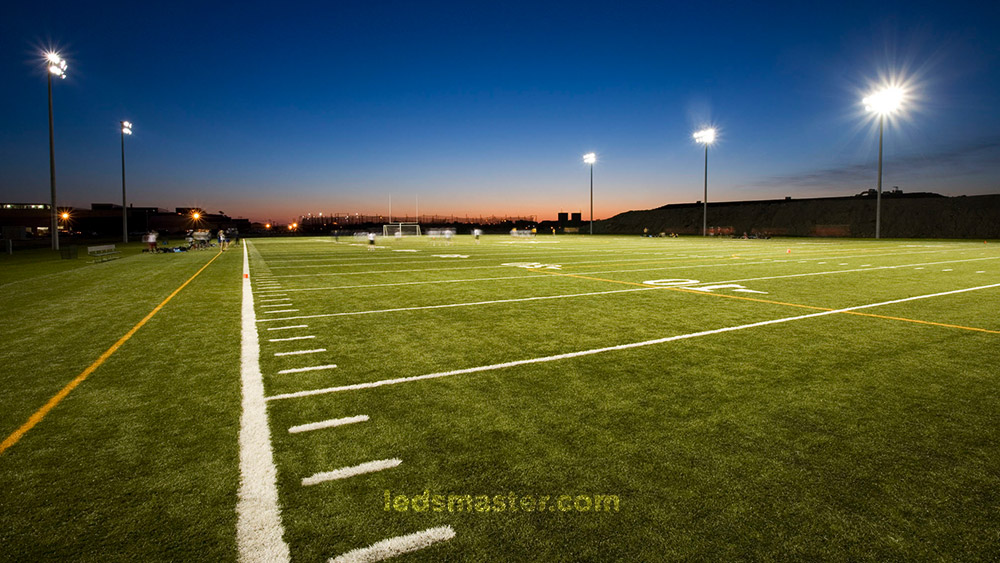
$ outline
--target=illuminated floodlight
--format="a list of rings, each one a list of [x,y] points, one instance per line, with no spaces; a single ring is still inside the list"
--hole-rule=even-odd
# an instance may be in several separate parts
[[[201,218],[201,214],[198,212],[193,212],[192,215],[192,219],[196,220],[196,221],[200,219]]]
[[[48,52],[45,57],[48,64],[48,70],[50,74],[57,76],[61,78],[65,78],[68,66],[66,60],[64,59],[58,54],[54,52]]]
[[[712,144],[716,138],[716,130],[713,128],[708,128],[695,132],[693,135],[694,140],[698,143],[702,143],[708,145]]]
[[[901,107],[905,96],[904,89],[894,86],[887,87],[864,98],[862,102],[865,106],[865,110],[882,115],[893,113]]]
[[[69,219],[70,215],[68,212],[63,212],[61,213],[61,217],[64,221],[65,220]]]
[[[888,86],[862,99],[866,111],[877,114],[879,119],[878,172],[877,171],[875,239],[881,239],[881,203],[882,181],[883,137],[886,116],[898,110],[902,106],[905,96],[905,90],[898,86]]]
[[[50,160],[49,165],[51,206],[50,207],[50,228],[53,250],[59,250],[59,218],[57,210],[56,171],[54,149],[53,100],[52,89],[52,77],[56,76],[65,80],[68,63],[57,53],[53,51],[48,51],[44,53],[44,62],[47,68],[48,106],[49,128],[49,152]]]
[[[122,133],[126,135],[131,135],[132,133],[132,129],[133,125],[131,122],[127,121],[122,121],[121,123],[122,129]]]
[[[583,159],[584,163],[589,164],[594,164],[596,161],[596,154],[594,153],[588,153],[583,156]]]
[[[716,132],[715,128],[706,128],[692,134],[695,142],[705,145],[704,183],[703,187],[704,191],[704,195],[702,203],[703,207],[703,224],[702,235],[707,237],[707,185],[708,163],[708,148],[716,139]]]
[[[272,228],[270,223],[266,223],[268,224],[265,224],[265,228],[268,229]]]

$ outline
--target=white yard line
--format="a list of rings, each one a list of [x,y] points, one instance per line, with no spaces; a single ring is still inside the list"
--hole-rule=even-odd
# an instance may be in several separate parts
[[[303,324],[301,325],[293,325],[289,326],[277,327],[268,328],[269,331],[282,330],[302,328],[308,328],[308,325]]]
[[[924,299],[1000,287],[999,283],[994,284],[911,297],[876,303],[752,323],[632,343],[555,355],[443,372],[364,383],[289,393],[267,397],[269,401],[372,388],[428,379],[432,379],[462,374],[489,371],[524,365],[549,362],[614,351],[636,348],[716,334],[842,313],[858,310]]]
[[[324,349],[312,349],[310,350],[304,350],[274,353],[274,356],[278,357],[285,356],[296,355],[300,355],[324,352],[328,350]]]
[[[386,283],[378,283],[359,285],[344,285],[328,287],[307,287],[287,289],[281,291],[331,291],[339,289],[366,289],[376,287],[395,287],[399,286],[453,283],[468,283],[489,281],[539,279],[552,278],[552,274],[529,274],[517,276],[507,276],[484,278],[466,278],[450,280],[440,280]],[[704,283],[732,283],[744,281],[754,281],[794,277],[817,276],[855,272],[860,272],[906,268],[923,264],[903,264],[896,266],[875,266],[867,269],[864,265],[858,268],[847,270],[829,270],[821,272],[809,272],[801,274],[789,274],[781,276],[772,276],[708,282]],[[639,270],[612,270],[601,272],[582,272],[577,275],[604,274],[625,274],[631,272],[644,272],[652,270],[660,270],[665,268],[646,268]],[[974,262],[978,260],[996,260],[1000,258],[995,256],[986,258],[970,258],[959,260],[945,260],[938,262],[928,262],[924,264],[952,264],[962,262]],[[760,263],[739,263],[740,266],[746,264],[755,265]]]
[[[256,322],[283,321],[299,319],[332,317],[410,311],[447,308],[463,307],[507,303],[582,297],[625,293],[666,288],[661,286],[646,287],[608,291],[523,298],[460,303],[413,307],[376,310],[321,314],[290,317],[260,319]]]
[[[984,258],[978,258],[911,264],[888,266],[882,266],[867,268],[860,268],[808,273],[792,274],[773,276],[727,280],[711,282],[704,282],[715,284],[765,280],[826,275],[884,270],[923,266],[969,262],[1000,259],[1000,257],[986,257]]]
[[[241,351],[242,410],[239,435],[240,455],[240,480],[237,505],[237,543],[239,561],[243,563],[257,562],[266,563],[291,561],[289,549],[284,540],[276,483],[276,468],[274,464],[268,424],[263,382],[259,364],[259,349],[247,251],[248,240],[243,249],[243,265]]]
[[[354,466],[340,468],[332,471],[318,473],[302,479],[302,486],[308,486],[317,484],[332,480],[336,480],[348,478],[359,475],[380,471],[398,466],[402,463],[401,460],[394,458],[367,462]]]
[[[755,265],[772,264],[778,262],[788,262],[785,260],[747,261],[737,260],[730,260],[730,261],[717,264],[699,264],[679,266],[669,266],[653,268],[648,268],[621,270],[613,270],[582,272],[565,272],[580,275],[589,275],[613,273],[621,273],[655,271],[663,270],[704,268],[737,267]],[[855,256],[836,257],[840,259],[849,258],[855,258],[892,257],[917,254],[940,253],[943,251],[916,251],[912,252],[903,252],[883,254],[867,254]],[[813,261],[821,258],[809,258],[805,261]],[[816,262],[817,265],[822,265],[827,263],[825,262]]]
[[[269,339],[269,342],[279,342],[301,340],[312,339],[316,337],[313,335],[308,335],[306,336],[299,336],[283,338],[275,338]]]
[[[286,301],[290,301],[290,298],[284,297],[286,298],[277,298],[261,299],[258,301],[263,302]]]
[[[368,547],[356,549],[331,559],[327,563],[370,563],[384,560],[395,556],[420,550],[440,542],[449,540],[456,536],[452,527],[446,525],[406,535],[389,538],[378,542]]]
[[[282,307],[286,307],[290,305],[290,303],[282,303],[278,304],[261,305],[261,308],[267,308]]]
[[[261,313],[269,314],[273,314],[291,312],[297,312],[300,310],[298,309],[282,309],[284,310],[264,311]],[[278,320],[276,319],[270,319],[273,320]]]
[[[357,416],[347,417],[322,421],[294,426],[288,429],[288,433],[298,433],[315,430],[335,427],[362,422],[369,421],[368,415],[359,415]]]
[[[313,371],[325,370],[337,368],[337,365],[329,364],[331,365],[325,365],[308,367],[287,369],[278,371],[277,374],[282,374],[297,373]]]

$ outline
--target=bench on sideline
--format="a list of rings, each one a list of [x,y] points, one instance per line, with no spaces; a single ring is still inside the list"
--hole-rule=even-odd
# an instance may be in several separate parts
[[[95,258],[94,262],[101,262],[119,257],[120,251],[117,251],[114,244],[106,245],[88,246],[87,249],[89,255]]]

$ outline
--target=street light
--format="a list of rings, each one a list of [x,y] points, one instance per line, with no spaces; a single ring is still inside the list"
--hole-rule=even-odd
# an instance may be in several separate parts
[[[45,55],[47,65],[49,132],[50,164],[51,220],[50,226],[52,239],[52,250],[59,250],[58,227],[58,219],[56,205],[56,187],[54,153],[53,101],[52,96],[52,76],[57,76],[65,80],[67,68],[67,63],[58,53],[48,51]]]
[[[583,156],[583,162],[590,165],[590,234],[593,235],[593,221],[594,217],[593,206],[593,172],[594,164],[596,161],[596,153],[588,153]]]
[[[121,146],[122,168],[122,186],[123,240],[124,244],[128,242],[127,219],[126,194],[125,167],[125,161],[124,136],[132,134],[132,123],[128,121],[121,121]]]
[[[705,145],[704,189],[703,204],[703,236],[707,236],[707,183],[708,161],[708,148],[715,140],[717,131],[713,128],[707,128],[696,132],[693,135],[694,140]]]
[[[865,110],[879,115],[879,137],[876,212],[876,225],[875,238],[880,240],[881,206],[882,180],[883,134],[885,116],[899,109],[902,104],[904,93],[900,87],[886,87],[864,98],[862,102],[865,106]]]

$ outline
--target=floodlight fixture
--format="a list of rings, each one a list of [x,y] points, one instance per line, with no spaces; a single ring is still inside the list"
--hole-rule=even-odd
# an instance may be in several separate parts
[[[594,218],[593,205],[593,176],[594,164],[596,161],[596,154],[592,152],[584,155],[583,158],[584,163],[589,164],[590,166],[590,234],[593,235],[593,222]]]
[[[69,219],[70,215],[69,213],[64,211],[60,215],[63,220],[65,220]]]
[[[882,115],[893,113],[901,107],[904,99],[905,93],[903,89],[897,86],[890,86],[876,92],[864,98],[861,102],[866,106],[864,110]]]
[[[128,212],[126,202],[126,189],[125,166],[125,152],[124,137],[127,135],[132,135],[132,129],[133,125],[130,121],[124,120],[120,122],[121,128],[121,152],[122,174],[122,200],[123,240],[124,244],[128,242],[127,214]]]
[[[198,212],[196,211],[192,213],[192,219],[196,220],[194,221],[200,220],[201,216],[202,215]]]
[[[56,76],[65,79],[68,66],[67,62],[56,52],[50,51],[45,53],[45,62],[47,69],[49,131],[50,165],[50,195],[51,199],[50,220],[51,241],[53,250],[59,250],[59,233],[56,200],[56,186],[54,152],[54,134],[52,88],[52,77]]]
[[[48,52],[45,56],[48,67],[48,72],[52,75],[58,76],[63,79],[66,77],[66,73],[68,66],[66,60],[61,57],[58,53],[52,52]]]
[[[694,133],[693,136],[696,142],[705,144],[706,146],[714,143],[716,136],[716,130],[713,128],[707,128],[702,130],[701,130]]]
[[[897,86],[888,86],[862,99],[866,111],[877,114],[879,118],[879,138],[876,201],[876,215],[875,238],[880,240],[881,222],[882,165],[883,159],[883,139],[885,116],[897,111],[902,106],[905,96],[905,91]]]
[[[703,228],[702,232],[703,236],[707,236],[707,183],[708,161],[708,148],[716,139],[716,130],[713,128],[706,128],[692,134],[695,142],[704,144],[705,150],[704,180],[703,209]]]

